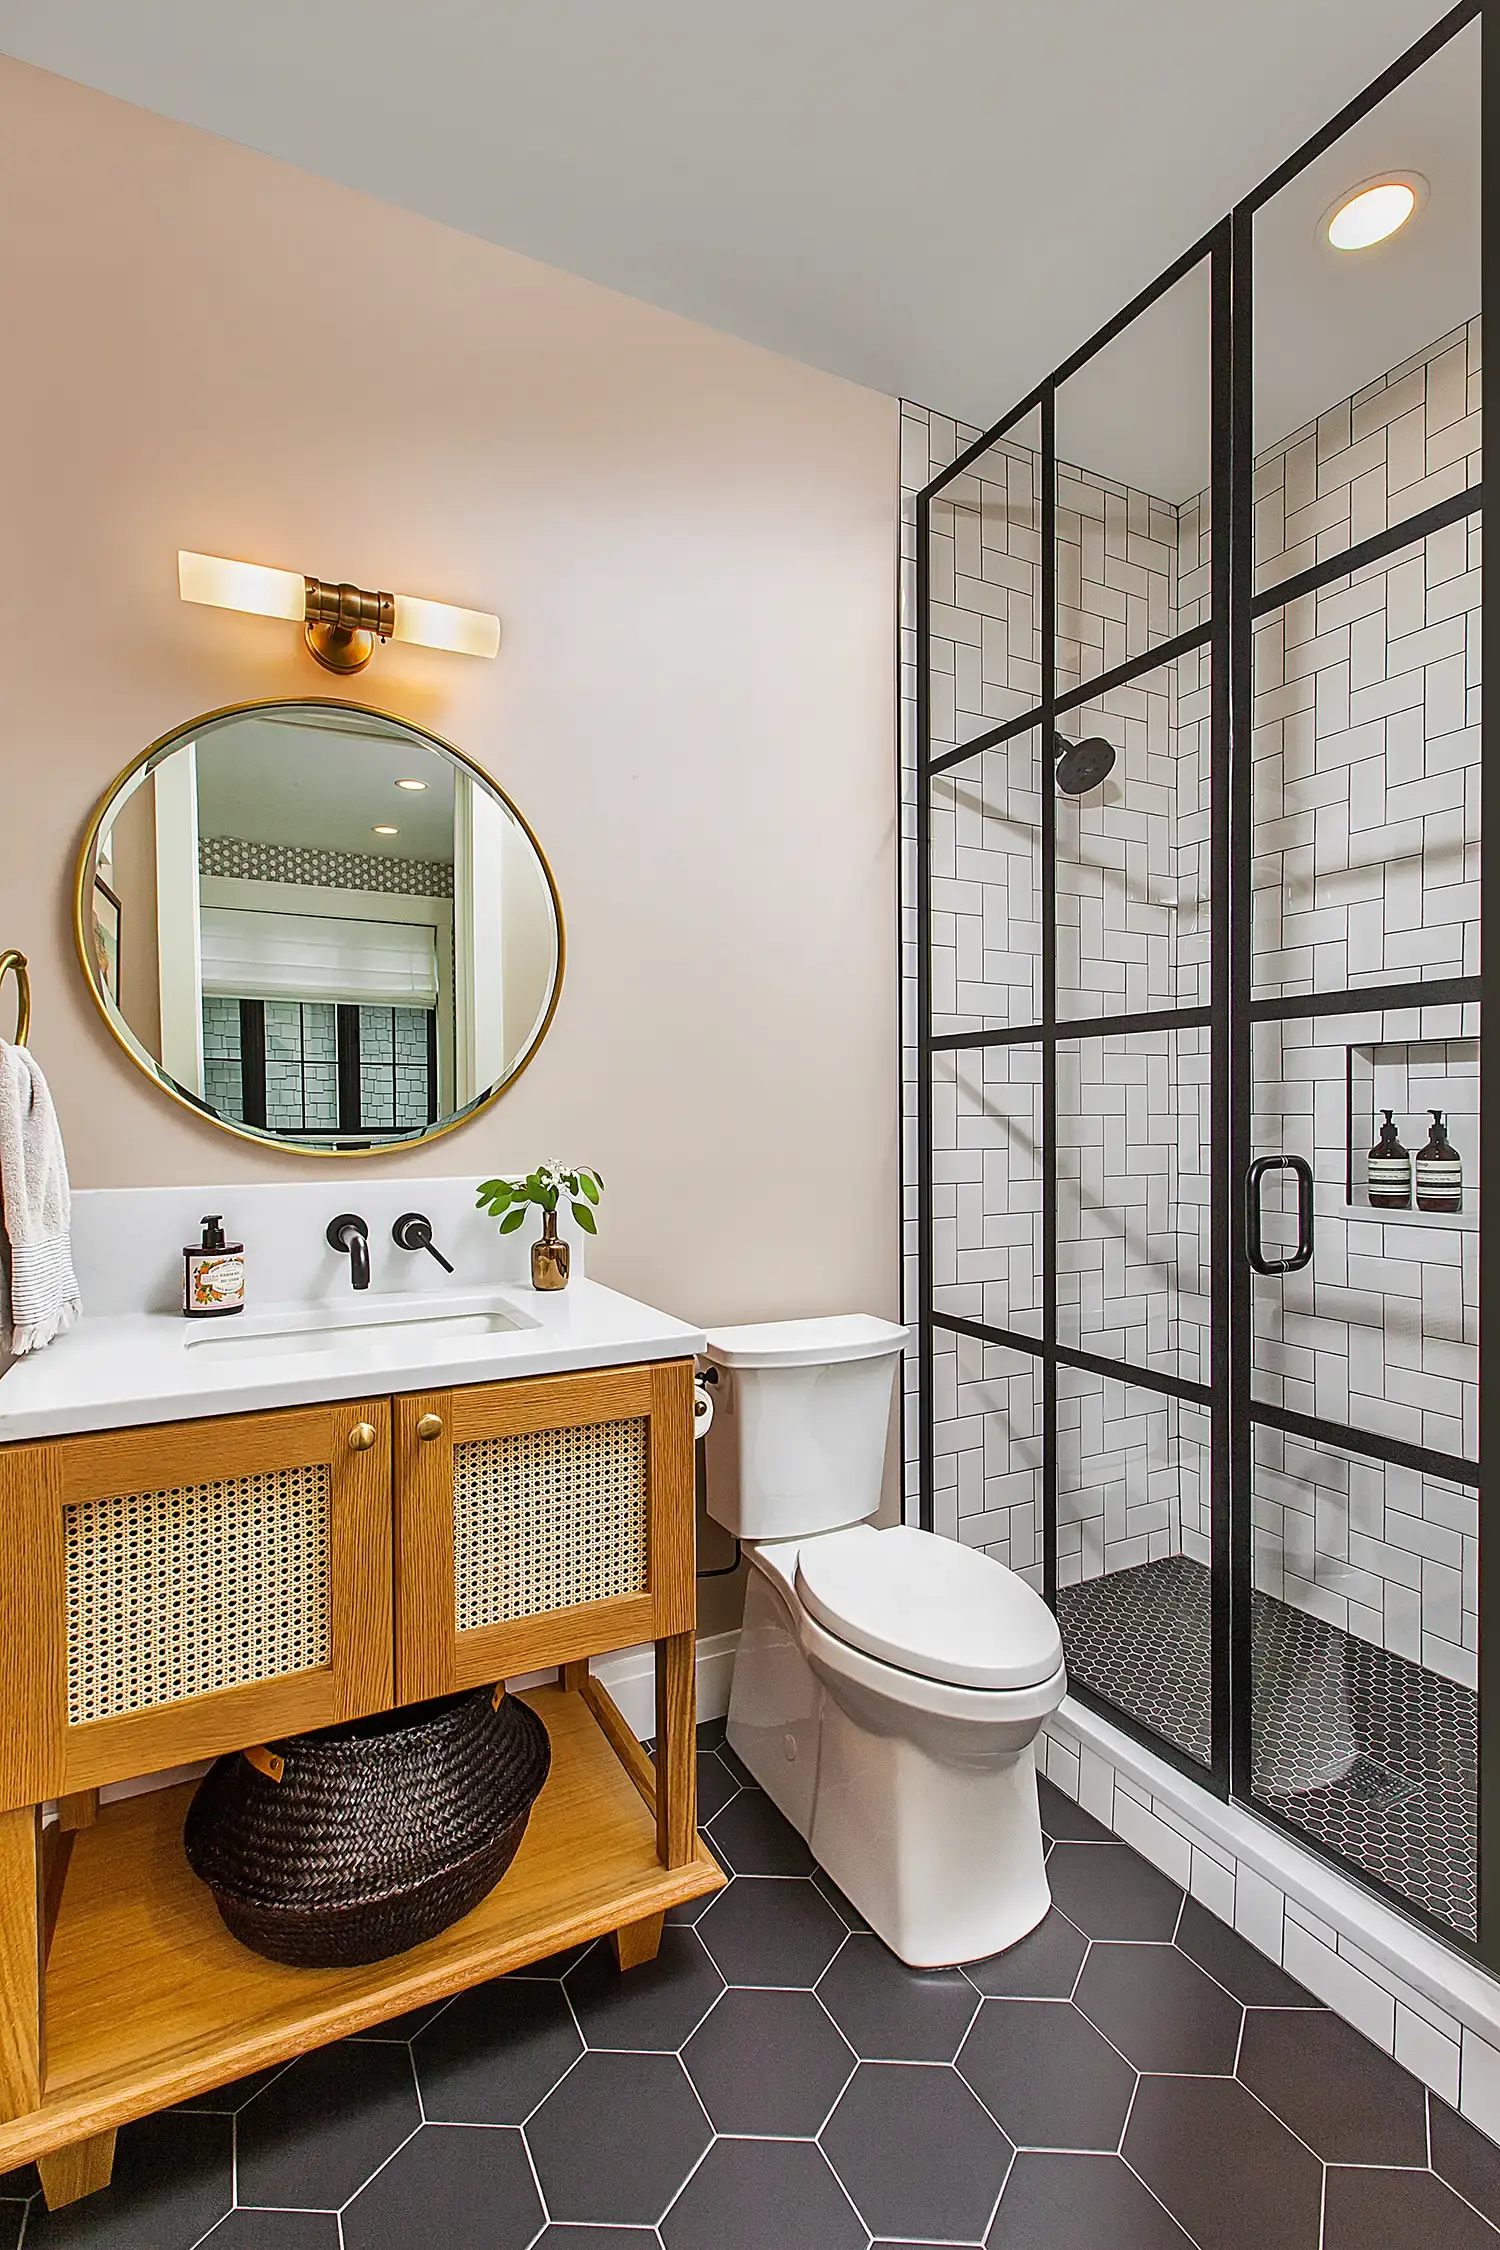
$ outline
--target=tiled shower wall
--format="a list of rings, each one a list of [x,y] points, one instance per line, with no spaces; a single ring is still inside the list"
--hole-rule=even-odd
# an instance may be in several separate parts
[[[1257,634],[1256,895],[1259,993],[1468,971],[1476,938],[1478,533],[1462,526],[1265,619]],[[1312,1020],[1257,1030],[1255,1146],[1307,1154],[1318,1176],[1318,1256],[1305,1274],[1258,1287],[1257,1387],[1263,1397],[1468,1455],[1474,1452],[1476,1221],[1384,1220],[1348,1205],[1350,1048],[1419,1062],[1478,1030],[1473,1010]],[[1060,1335],[1085,1347],[1207,1380],[1207,1034],[1191,1031],[1059,1049]],[[1066,720],[1069,733],[1106,732],[1120,753],[1108,785],[1078,805],[1059,799],[1059,1018],[1208,1000],[1208,659],[1184,659]],[[1258,1583],[1285,1599],[1461,1680],[1473,1678],[1475,1553],[1472,1494],[1262,1433],[1258,1441]],[[1258,561],[1271,583],[1477,479],[1477,321],[1269,450],[1258,473]],[[1028,735],[956,768],[933,788],[933,977],[938,1030],[1032,1022],[1038,1017],[1040,750]],[[1040,1324],[1039,1052],[1020,1046],[939,1056],[934,1074],[935,1283],[940,1308],[1035,1334]],[[1027,707],[1039,692],[1037,459],[1026,447],[1001,445],[933,509],[934,749],[965,740]],[[1060,1573],[1065,1581],[1172,1551],[1207,1557],[1207,1438],[1201,1414],[1138,1388],[1061,1373]],[[1069,469],[1059,476],[1059,685],[1158,643],[1204,614],[1209,526],[1206,494],[1180,508]],[[1040,1378],[1028,1355],[940,1336],[935,1369],[937,1526],[1038,1577]],[[976,434],[910,405],[904,410],[907,603],[903,659],[907,1118],[915,1127],[914,542],[911,496]],[[1462,1154],[1478,1152],[1472,1069],[1442,1084]],[[915,1149],[908,1134],[908,1307],[916,1311]],[[909,1371],[907,1475],[915,1504],[915,1367]]]

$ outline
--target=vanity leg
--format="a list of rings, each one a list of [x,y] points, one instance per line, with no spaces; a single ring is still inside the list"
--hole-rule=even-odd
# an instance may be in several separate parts
[[[581,1692],[590,1674],[590,1667],[587,1658],[567,1662],[559,1667],[559,1683],[565,1692]]]
[[[687,1865],[696,1851],[696,1699],[695,1633],[690,1630],[655,1642],[657,1817],[657,1856],[668,1869]]]
[[[621,1927],[610,1933],[619,1968],[623,1971],[639,1966],[655,1958],[658,1952],[664,1923],[664,1914],[658,1913]]]
[[[36,2161],[47,2209],[53,2211],[110,2185],[117,2133],[111,2130],[39,2157]]]
[[[45,2075],[42,1869],[43,1865],[41,1806],[31,1805],[0,1812],[0,2118],[15,2119],[40,2106]]]
[[[58,1801],[58,1825],[64,1833],[76,1832],[93,1826],[97,1820],[99,1808],[99,1792],[96,1787],[60,1797]]]

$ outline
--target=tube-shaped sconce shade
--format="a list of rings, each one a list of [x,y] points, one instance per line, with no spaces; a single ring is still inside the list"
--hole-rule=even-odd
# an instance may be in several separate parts
[[[305,618],[305,578],[298,573],[179,550],[179,589],[183,600],[299,622]]]
[[[397,593],[394,598],[394,639],[458,653],[493,658],[499,653],[500,621],[497,616]]]

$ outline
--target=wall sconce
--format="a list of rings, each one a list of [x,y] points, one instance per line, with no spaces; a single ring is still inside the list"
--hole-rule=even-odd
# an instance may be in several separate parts
[[[406,595],[368,591],[346,583],[335,584],[293,572],[179,550],[179,589],[184,600],[304,623],[306,644],[316,660],[327,669],[345,675],[361,671],[370,661],[376,640],[390,639],[489,658],[498,655],[501,625],[497,616]]]

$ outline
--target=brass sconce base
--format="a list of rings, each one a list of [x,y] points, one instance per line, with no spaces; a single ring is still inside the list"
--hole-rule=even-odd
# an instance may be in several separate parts
[[[388,640],[394,629],[394,598],[389,592],[369,592],[346,583],[334,585],[310,577],[305,580],[305,642],[316,661],[326,669],[345,676],[359,672],[372,660],[376,637]]]
[[[322,622],[308,622],[305,627],[305,641],[310,652],[320,665],[336,674],[347,675],[359,672],[369,664],[375,648],[375,636],[371,631],[361,628],[347,628]]]

